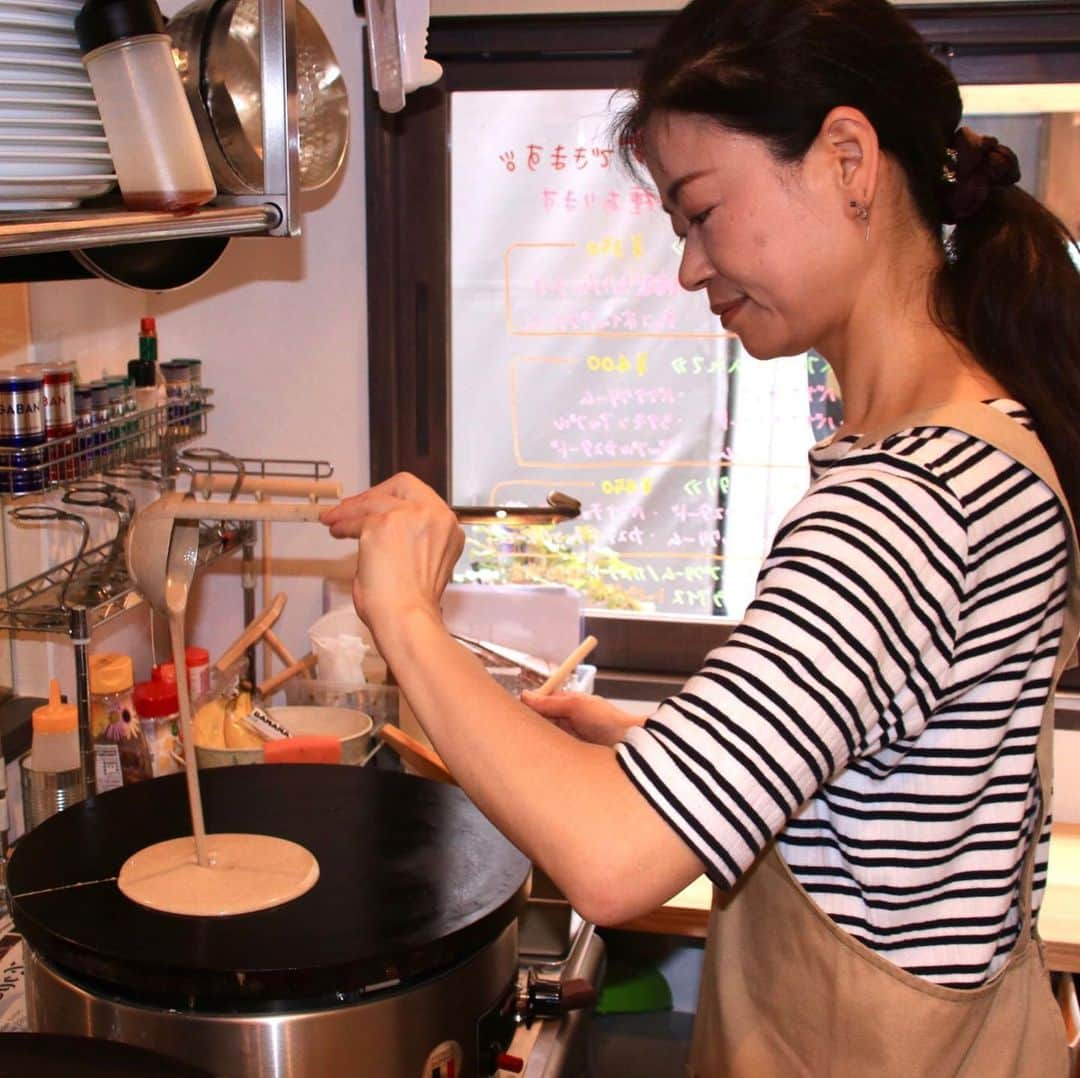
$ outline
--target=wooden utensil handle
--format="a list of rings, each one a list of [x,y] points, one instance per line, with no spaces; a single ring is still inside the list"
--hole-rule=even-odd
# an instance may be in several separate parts
[[[269,496],[307,497],[340,500],[342,492],[341,484],[333,480],[316,480],[297,477],[274,477],[244,476],[240,485],[240,492],[247,494],[263,494]],[[231,493],[236,485],[236,477],[225,473],[197,474],[192,477],[191,490],[200,493]]]
[[[597,646],[598,642],[596,636],[589,635],[582,642],[556,669],[536,692],[539,695],[546,696],[561,687],[575,668]]]
[[[234,502],[194,499],[170,503],[167,514],[177,519],[190,520],[239,521],[318,522],[321,514],[331,507],[331,503],[291,502]]]
[[[256,691],[258,696],[265,699],[273,694],[292,678],[317,665],[318,660],[316,655],[310,653],[272,677],[259,684]]]
[[[270,633],[270,629],[282,612],[287,600],[286,593],[279,593],[267,607],[255,618],[249,624],[240,635],[226,650],[214,664],[217,671],[223,672],[264,635]],[[290,663],[295,660],[291,659],[285,660]]]
[[[403,761],[422,777],[456,785],[455,781],[439,755],[391,723],[385,723],[379,732],[380,738],[394,747]]]

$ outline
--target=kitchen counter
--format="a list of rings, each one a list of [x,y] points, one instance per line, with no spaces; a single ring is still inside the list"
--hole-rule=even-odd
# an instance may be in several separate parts
[[[1080,824],[1057,823],[1052,830],[1048,885],[1039,918],[1039,931],[1046,945],[1047,961],[1052,970],[1080,973]],[[658,909],[618,927],[626,930],[705,938],[712,895],[712,885],[703,875]]]

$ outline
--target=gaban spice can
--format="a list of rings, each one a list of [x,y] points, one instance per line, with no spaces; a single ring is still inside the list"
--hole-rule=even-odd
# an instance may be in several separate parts
[[[10,370],[0,370],[0,493],[17,494],[42,490],[46,484],[45,443],[45,413],[42,375]]]

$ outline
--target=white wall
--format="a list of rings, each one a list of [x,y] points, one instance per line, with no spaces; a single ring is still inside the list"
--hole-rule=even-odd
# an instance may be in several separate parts
[[[98,280],[34,284],[30,291],[35,360],[75,359],[85,380],[124,370],[136,351],[140,316],[157,317],[161,360],[174,356],[202,357],[204,383],[216,389],[206,444],[248,457],[315,458],[331,460],[347,494],[367,485],[369,475],[367,371],[361,23],[348,4],[305,0],[331,41],[352,98],[351,148],[344,168],[329,188],[304,195],[301,239],[234,238],[221,260],[201,282],[168,294],[146,294]],[[349,546],[332,540],[315,525],[276,525],[272,537],[275,590],[286,590],[290,598],[278,634],[298,654],[306,650],[305,630],[321,611],[321,580],[327,572],[345,572]],[[217,652],[243,628],[238,556],[206,575],[188,637]],[[19,643],[15,687],[22,694],[44,693],[49,673],[56,671],[67,689],[71,684],[70,648]],[[93,640],[95,650],[124,649],[140,654],[147,636],[146,612],[126,616]],[[38,548],[18,542],[11,582],[27,576]]]

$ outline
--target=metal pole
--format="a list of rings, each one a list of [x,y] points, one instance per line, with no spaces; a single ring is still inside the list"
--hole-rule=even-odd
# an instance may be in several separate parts
[[[96,793],[95,757],[91,721],[91,699],[88,660],[88,650],[90,639],[87,610],[84,606],[71,608],[71,620],[70,635],[74,645],[80,757],[86,794],[89,799]]]
[[[244,626],[249,625],[254,620],[256,613],[256,574],[254,529],[249,523],[246,527],[245,537],[242,547],[242,575]],[[247,650],[247,678],[253,685],[257,684],[255,664],[256,660],[256,648],[253,643]]]

